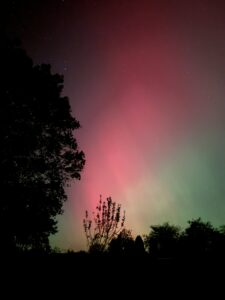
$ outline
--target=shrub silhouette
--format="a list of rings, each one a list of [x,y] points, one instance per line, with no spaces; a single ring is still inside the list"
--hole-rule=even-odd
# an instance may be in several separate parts
[[[135,240],[134,242],[135,254],[137,255],[141,255],[145,254],[144,242],[141,236],[139,235],[138,235]]]
[[[109,248],[108,250],[110,254],[117,255],[127,255],[134,254],[135,249],[135,245],[133,237],[130,230],[128,230],[124,228],[118,235],[117,237],[113,238],[111,242],[110,243]]]

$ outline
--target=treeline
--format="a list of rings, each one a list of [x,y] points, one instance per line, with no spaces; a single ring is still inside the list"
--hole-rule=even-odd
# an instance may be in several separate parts
[[[151,226],[151,230],[148,235],[144,237],[144,241],[146,248],[147,252],[153,257],[161,258],[182,257],[208,257],[223,256],[225,251],[225,226],[223,226],[216,228],[209,222],[204,222],[199,218],[188,221],[188,227],[183,230],[179,227],[165,223],[162,225]]]
[[[134,239],[130,230],[123,228],[117,237],[113,238],[106,249],[102,252],[100,246],[90,247],[88,253],[91,255],[111,255],[128,256],[133,255],[144,256],[156,259],[166,259],[179,258],[183,259],[194,258],[204,258],[223,257],[225,252],[225,226],[223,226],[216,228],[209,222],[205,222],[200,218],[188,221],[188,226],[183,230],[178,226],[172,225],[167,222],[161,225],[151,225],[149,234],[145,235],[142,237],[139,235]]]
[[[89,217],[87,210],[83,221],[84,229],[87,241],[89,254],[104,254],[125,256],[128,255],[147,255],[153,258],[161,258],[163,259],[179,257],[203,257],[222,256],[225,250],[225,225],[216,229],[210,222],[204,222],[199,218],[188,221],[188,227],[183,230],[178,226],[172,225],[167,222],[161,225],[151,225],[149,234],[143,236],[139,235],[134,239],[131,230],[125,229],[125,211],[121,214],[121,205],[113,201],[111,197],[107,198],[103,201],[101,195],[99,201],[96,207],[96,211]]]

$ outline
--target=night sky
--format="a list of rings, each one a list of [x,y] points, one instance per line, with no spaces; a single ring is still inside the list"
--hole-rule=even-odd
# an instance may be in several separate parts
[[[148,233],[150,225],[168,221],[183,226],[187,226],[187,220],[198,217],[211,221],[215,226],[225,224],[225,142],[224,138],[225,120],[225,2],[214,0],[170,0],[166,1],[136,0],[93,1],[89,0],[54,0],[25,1],[1,1],[1,24],[10,36],[20,36],[23,46],[36,63],[51,63],[54,72],[64,74],[65,82],[64,94],[69,97],[73,114],[80,122],[82,127],[76,134],[80,148],[86,153],[86,165],[80,181],[74,182],[68,190],[68,198],[63,216],[59,217],[59,232],[51,239],[52,245],[64,249],[85,250],[86,243],[82,225],[85,209],[94,210],[100,194],[104,197],[110,196],[126,210],[126,228],[131,229],[134,235]]]

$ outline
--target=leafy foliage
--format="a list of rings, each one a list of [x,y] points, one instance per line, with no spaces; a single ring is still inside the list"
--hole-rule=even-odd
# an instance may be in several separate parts
[[[215,252],[215,248],[219,248],[217,244],[222,242],[224,237],[222,229],[221,231],[213,227],[211,223],[209,222],[203,222],[200,217],[199,219],[194,219],[190,221],[188,221],[189,226],[185,229],[183,236],[183,238],[185,250],[190,255],[207,255],[213,252]]]
[[[106,201],[102,201],[101,195],[99,202],[96,208],[96,212],[93,212],[93,219],[89,219],[89,215],[87,210],[85,216],[83,223],[85,234],[87,239],[88,247],[90,252],[100,252],[105,251],[108,247],[110,243],[122,230],[124,226],[125,218],[125,210],[121,218],[121,205],[113,202],[111,197],[107,197]]]
[[[1,69],[2,75],[0,89],[0,140],[1,144],[0,153],[0,185],[2,195],[0,205],[0,225],[3,244],[6,249],[18,247],[23,249],[42,248],[48,248],[48,237],[57,230],[55,217],[62,212],[62,205],[66,199],[65,188],[71,178],[79,179],[85,162],[84,153],[78,149],[77,143],[72,131],[79,128],[80,124],[71,114],[71,110],[68,98],[61,95],[63,87],[63,77],[57,74],[52,74],[50,65],[42,65],[34,66],[32,61],[18,45],[3,38],[0,48]]]
[[[175,251],[177,247],[177,243],[179,239],[180,235],[180,228],[176,226],[172,225],[168,223],[164,223],[163,225],[155,225],[151,226],[151,231],[147,237],[146,235],[144,240],[146,248],[148,249],[150,254],[154,256],[167,257],[173,256]]]
[[[122,255],[133,254],[134,252],[134,240],[131,231],[124,228],[118,235],[118,236],[112,239],[109,245],[109,253],[117,255]]]

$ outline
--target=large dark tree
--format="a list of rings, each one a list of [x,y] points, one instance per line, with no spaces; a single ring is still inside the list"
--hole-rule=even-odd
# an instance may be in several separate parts
[[[71,114],[71,110],[68,98],[61,95],[63,87],[63,77],[57,74],[52,74],[50,65],[42,65],[34,66],[31,59],[27,55],[25,51],[13,43],[3,38],[0,48],[1,72],[0,95],[0,183],[1,191],[0,216],[1,246],[8,250],[18,247],[28,249],[48,247],[48,237],[57,231],[56,222],[56,216],[62,213],[62,205],[66,199],[65,186],[71,178],[80,179],[80,174],[85,162],[83,151],[79,151],[76,140],[73,135],[73,131],[79,128],[80,124]]]

